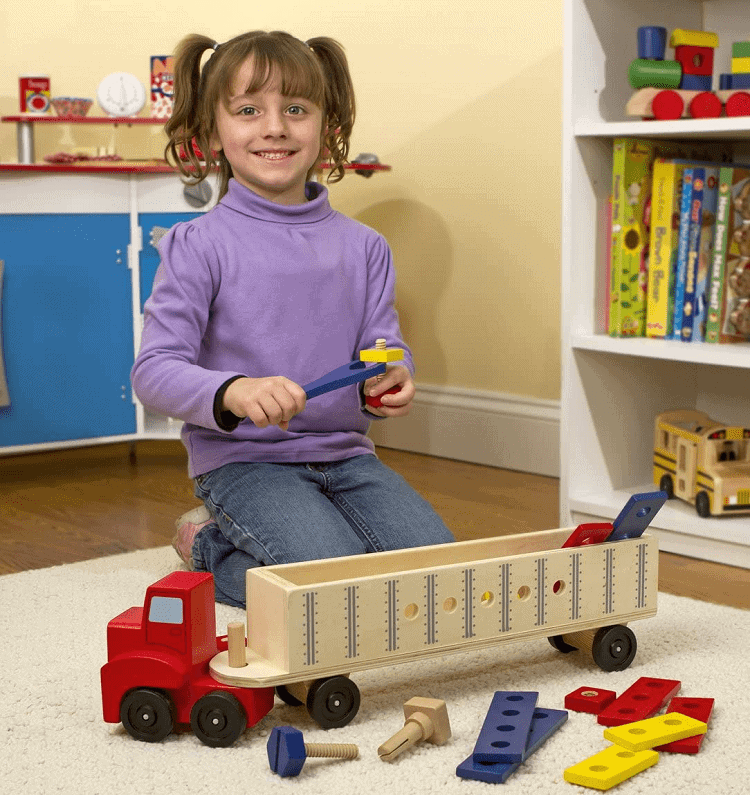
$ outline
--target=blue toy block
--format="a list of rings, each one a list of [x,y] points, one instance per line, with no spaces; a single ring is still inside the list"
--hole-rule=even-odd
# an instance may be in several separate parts
[[[519,762],[523,760],[538,696],[538,692],[525,692],[497,691],[493,698],[473,752],[473,757],[476,762],[503,763]]]
[[[608,542],[617,541],[641,536],[656,514],[667,500],[667,493],[663,491],[644,493],[633,495],[613,522],[613,531],[606,540]]]
[[[638,55],[638,59],[664,60],[666,47],[667,29],[663,27],[655,26],[642,26],[637,29]]]
[[[533,714],[532,724],[524,757],[524,761],[532,754],[568,720],[568,711],[537,708]],[[457,766],[456,771],[457,776],[467,779],[483,781],[489,783],[503,783],[521,766],[522,762],[504,763],[485,763],[476,761],[473,755]]]
[[[738,73],[730,74],[724,73],[720,75],[720,90],[736,90],[741,89],[745,90],[750,89],[750,73]]]
[[[355,360],[347,364],[333,370],[319,379],[303,386],[308,400],[322,394],[363,381],[386,372],[386,363],[378,363],[369,367],[366,363],[359,360]]]
[[[686,74],[683,69],[683,72],[679,87],[683,90],[708,91],[711,91],[712,85],[712,75],[702,75]]]
[[[275,773],[282,777],[298,776],[303,767],[306,759],[306,751],[302,732],[290,726],[274,727],[267,743],[267,750],[270,768]]]

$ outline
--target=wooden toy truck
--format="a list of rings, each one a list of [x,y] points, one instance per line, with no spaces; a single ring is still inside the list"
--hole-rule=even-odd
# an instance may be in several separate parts
[[[675,496],[695,505],[697,513],[702,517],[728,515],[750,514],[750,428],[727,425],[712,419],[703,412],[692,410],[674,410],[661,413],[656,417],[654,443],[653,480],[670,498]]]
[[[247,571],[247,647],[242,626],[230,625],[229,637],[214,639],[215,621],[210,574],[177,572],[149,587],[144,608],[133,608],[110,622],[108,633],[109,662],[101,669],[105,721],[120,722],[138,739],[155,741],[164,737],[175,723],[190,723],[198,737],[207,745],[228,745],[272,708],[274,690],[288,704],[303,704],[324,729],[346,725],[357,713],[361,695],[348,674],[354,671],[542,637],[563,653],[584,648],[604,670],[623,670],[636,653],[636,639],[626,622],[653,616],[657,611],[658,555],[656,539],[650,535],[562,548],[574,529],[569,528],[327,560],[254,568]]]

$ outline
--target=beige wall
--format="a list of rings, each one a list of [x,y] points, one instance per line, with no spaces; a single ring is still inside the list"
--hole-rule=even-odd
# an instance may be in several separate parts
[[[284,29],[303,39],[324,34],[339,39],[347,49],[358,99],[358,116],[351,153],[374,152],[394,170],[365,179],[352,174],[330,190],[333,206],[383,232],[393,248],[399,277],[398,304],[404,330],[416,354],[420,382],[550,399],[559,399],[559,275],[562,0],[332,0],[320,4],[297,0],[273,4],[189,0],[161,4],[136,0],[37,0],[31,13],[24,4],[10,0],[0,13],[4,35],[0,56],[0,113],[17,113],[17,75],[24,73],[49,73],[53,95],[94,96],[99,80],[111,71],[130,71],[148,85],[149,55],[169,53],[184,34],[200,31],[221,41],[249,29]],[[71,147],[105,145],[116,139],[118,153],[126,157],[159,156],[164,144],[160,128],[65,127],[37,128],[37,157]],[[16,159],[15,127],[0,124],[0,161]]]

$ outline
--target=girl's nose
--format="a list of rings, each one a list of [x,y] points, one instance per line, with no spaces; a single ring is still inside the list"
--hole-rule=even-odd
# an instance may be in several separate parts
[[[285,136],[287,132],[286,120],[283,113],[270,112],[265,115],[265,123],[264,134],[267,136],[275,136],[273,137]]]

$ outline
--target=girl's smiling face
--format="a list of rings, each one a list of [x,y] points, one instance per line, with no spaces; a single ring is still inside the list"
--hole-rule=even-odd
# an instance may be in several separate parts
[[[245,93],[247,86],[251,85],[253,74],[253,58],[244,61],[236,73],[227,102],[219,101],[216,108],[215,129],[211,142],[213,149],[222,149],[237,181],[264,198],[285,205],[301,204],[305,202],[305,185],[309,171],[320,157],[323,143],[323,110],[310,100],[302,97],[283,96],[280,81],[273,73],[265,85],[250,94]]]

